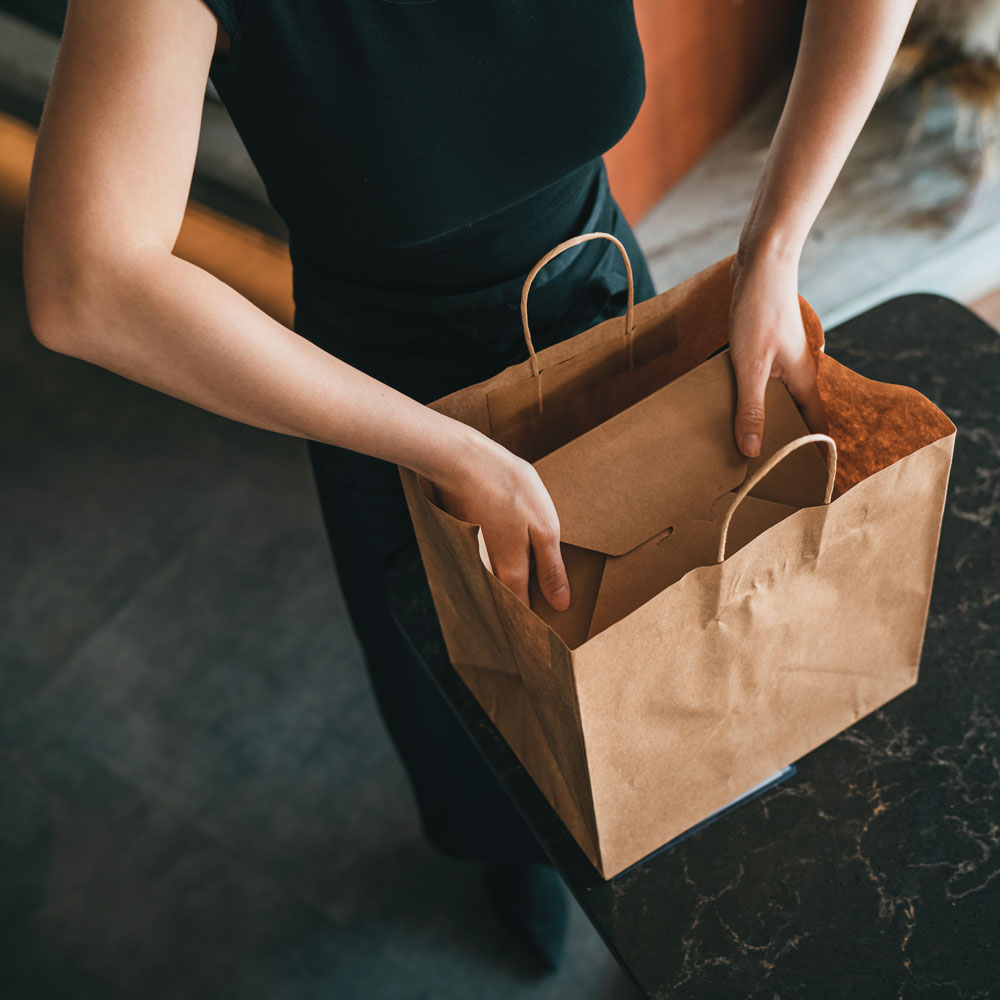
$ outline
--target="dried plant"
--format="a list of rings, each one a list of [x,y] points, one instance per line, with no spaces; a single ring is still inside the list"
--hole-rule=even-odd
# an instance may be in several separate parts
[[[974,200],[984,185],[996,176],[998,154],[1000,150],[1000,0],[918,0],[911,20],[882,90],[880,97],[909,85],[920,85],[921,95],[918,110],[904,146],[911,150],[925,131],[927,115],[935,88],[943,87],[955,104],[957,111],[953,139],[957,150],[968,155],[971,161],[969,199]]]

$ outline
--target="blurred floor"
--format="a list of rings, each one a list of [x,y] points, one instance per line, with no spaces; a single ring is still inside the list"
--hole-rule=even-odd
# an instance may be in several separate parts
[[[333,573],[302,442],[228,421],[41,346],[26,325],[20,267],[20,210],[7,203],[0,228],[0,436],[0,538],[0,995],[7,1000],[250,998],[257,1000],[457,998],[626,998],[633,992],[575,904],[566,964],[557,976],[541,980],[489,909],[476,867],[436,857],[420,840],[410,793],[375,711]]]

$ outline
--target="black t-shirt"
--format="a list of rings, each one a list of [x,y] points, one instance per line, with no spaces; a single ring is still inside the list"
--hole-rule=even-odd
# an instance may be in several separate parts
[[[231,37],[230,55],[212,61],[210,76],[264,182],[271,203],[287,224],[293,251],[347,280],[393,288],[463,289],[525,273],[541,255],[576,229],[604,153],[627,132],[645,95],[644,63],[631,0],[205,0]]]

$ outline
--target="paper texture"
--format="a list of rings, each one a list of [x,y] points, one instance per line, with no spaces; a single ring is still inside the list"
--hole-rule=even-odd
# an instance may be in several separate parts
[[[612,319],[537,354],[546,392],[544,413],[538,414],[537,385],[527,362],[435,402],[432,407],[476,427],[536,464],[559,513],[573,603],[567,612],[553,612],[534,585],[529,609],[483,564],[478,526],[454,519],[436,504],[432,485],[405,468],[400,473],[449,655],[455,667],[603,877],[612,877],[916,682],[955,432],[953,423],[921,393],[864,379],[822,352],[823,329],[804,299],[800,306],[838,459],[834,499],[823,505],[827,465],[822,448],[808,444],[790,455],[750,493],[734,514],[724,562],[716,562],[721,523],[740,485],[778,448],[808,431],[780,382],[769,384],[762,455],[748,462],[732,441],[735,387],[727,344],[731,257],[635,307],[634,366],[628,369],[622,347],[624,320]]]

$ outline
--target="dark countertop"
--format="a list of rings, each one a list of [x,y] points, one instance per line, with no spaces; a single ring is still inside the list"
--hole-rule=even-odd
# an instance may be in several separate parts
[[[879,998],[987,998],[1000,996],[1000,568],[996,540],[1000,517],[1000,335],[959,303],[935,295],[906,295],[885,303],[827,332],[827,353],[870,378],[915,386],[949,415],[958,428],[919,683],[799,761],[795,776],[607,883],[597,874],[449,663],[422,568],[412,557],[399,567],[396,612],[433,676],[539,837],[565,881],[620,963],[646,996],[660,998]]]

